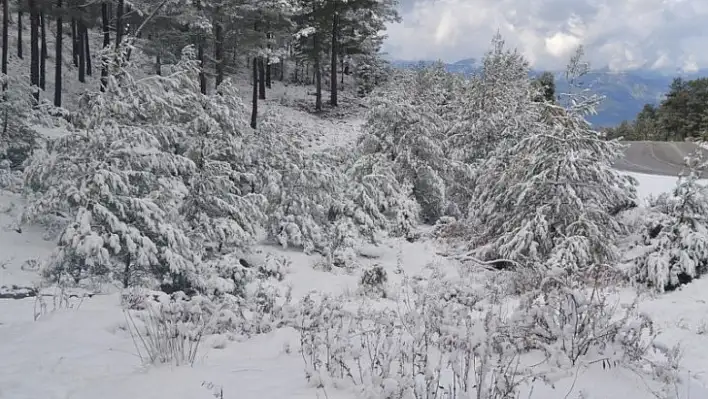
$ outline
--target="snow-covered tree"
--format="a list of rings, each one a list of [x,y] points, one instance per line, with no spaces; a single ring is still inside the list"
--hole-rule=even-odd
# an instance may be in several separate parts
[[[449,145],[455,158],[473,165],[489,157],[497,148],[497,144],[510,138],[525,135],[527,130],[532,130],[538,119],[538,109],[530,103],[535,90],[528,76],[529,64],[516,49],[508,49],[499,33],[492,40],[491,48],[484,56],[479,73],[472,77],[464,87],[464,92],[460,97],[456,119],[448,134]]]
[[[192,48],[187,48],[181,61],[168,76],[152,76],[138,80],[133,78],[124,62],[112,66],[105,92],[92,95],[87,99],[91,112],[78,120],[85,130],[58,138],[44,151],[37,152],[26,172],[26,185],[30,202],[24,216],[25,222],[51,215],[60,215],[66,226],[60,237],[58,250],[45,271],[49,278],[58,279],[69,277],[78,282],[86,278],[121,281],[124,286],[141,284],[156,285],[167,291],[205,289],[210,276],[201,260],[205,249],[245,245],[247,236],[254,230],[253,224],[260,214],[249,200],[241,197],[231,178],[237,176],[236,160],[226,159],[239,152],[238,138],[242,110],[228,94],[211,98],[199,93],[198,68]]]
[[[377,156],[358,157],[346,171],[347,181],[355,183],[348,185],[343,198],[335,210],[335,214],[351,219],[358,228],[360,235],[367,238],[371,242],[377,243],[384,232],[396,236],[403,236],[410,237],[417,223],[420,210],[418,205],[412,198],[413,186],[406,182],[399,182],[390,163],[386,162],[384,153]]]
[[[644,243],[649,250],[639,258],[632,273],[632,277],[655,288],[657,291],[672,290],[708,272],[708,188],[699,180],[700,176],[699,168],[704,166],[699,156],[693,156],[686,159],[688,172],[685,176],[680,176],[673,193],[664,194],[653,201],[652,208],[659,217],[646,223],[643,238]]]
[[[446,139],[456,112],[456,99],[459,95],[460,78],[446,72],[440,63],[430,68],[424,68],[414,73],[402,73],[395,76],[388,85],[389,91],[381,95],[373,102],[360,144],[364,157],[372,157],[372,161],[389,163],[400,184],[413,184],[415,197],[421,206],[423,220],[433,222],[446,213],[449,203],[447,196],[448,186],[456,183],[453,176],[458,177],[470,172],[467,166],[449,156],[450,151]]]
[[[38,139],[38,135],[30,126],[30,122],[34,117],[32,112],[31,89],[20,79],[0,74],[0,85],[5,88],[1,94],[0,103],[0,166],[0,180],[8,179],[8,184],[11,177],[2,171],[18,170],[24,161],[28,158]],[[0,181],[0,187],[7,186]]]
[[[188,182],[189,190],[181,211],[189,226],[189,233],[193,240],[214,256],[236,250],[243,253],[251,246],[259,234],[264,221],[265,197],[251,189],[250,183],[257,179],[248,166],[252,151],[244,141],[244,134],[252,134],[244,118],[247,112],[235,88],[230,81],[226,80],[219,86],[217,94],[204,98],[202,102],[203,110],[187,127],[190,133],[190,140],[188,157],[196,163],[196,171]]]
[[[415,210],[406,215],[407,207],[413,207],[408,200],[409,192],[398,183],[390,170],[368,162],[369,158],[359,158],[358,154],[343,150],[336,150],[314,153],[307,150],[300,139],[303,126],[285,123],[275,115],[265,115],[262,127],[254,133],[252,147],[257,148],[252,159],[252,171],[258,178],[253,184],[254,192],[262,193],[268,200],[267,212],[268,216],[267,231],[270,238],[281,245],[299,247],[309,253],[315,251],[332,257],[331,261],[345,263],[351,256],[351,250],[363,241],[376,242],[386,233],[407,234],[415,220]]]
[[[616,259],[615,241],[623,227],[612,214],[612,209],[635,198],[634,181],[612,169],[611,164],[622,152],[622,145],[617,141],[605,141],[584,119],[587,112],[591,111],[594,103],[576,95],[567,109],[548,103],[527,108],[523,111],[531,114],[533,122],[500,143],[494,155],[482,163],[476,187],[476,197],[471,206],[471,219],[478,233],[474,245],[482,245],[478,250],[487,258],[503,258],[527,264],[551,262],[555,267],[575,269]],[[580,57],[576,56],[571,61],[568,69],[574,76],[587,70],[578,68]]]

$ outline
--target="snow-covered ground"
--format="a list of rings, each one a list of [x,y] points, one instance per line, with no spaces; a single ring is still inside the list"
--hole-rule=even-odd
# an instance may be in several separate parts
[[[42,298],[0,299],[0,398],[27,399],[164,398],[176,399],[223,398],[255,399],[314,398],[355,398],[354,394],[345,390],[315,388],[305,378],[303,357],[299,352],[300,334],[289,326],[249,338],[216,336],[206,339],[193,366],[142,366],[116,289],[89,298],[71,297],[48,289]],[[670,349],[678,344],[683,350],[680,365],[683,379],[671,397],[690,399],[708,398],[708,282],[702,278],[675,292],[643,299],[639,309],[651,316],[661,330],[656,341]],[[25,228],[19,233],[12,224],[23,206],[20,196],[2,191],[0,200],[0,286],[31,286],[39,281],[35,265],[50,255],[55,244],[44,240],[42,229]],[[601,363],[581,368],[550,385],[534,384],[533,393],[524,393],[523,398],[615,398],[636,399],[651,398],[657,386],[643,376],[624,369],[605,370]],[[401,283],[403,275],[416,275],[432,264],[446,270],[456,270],[457,264],[438,253],[442,250],[433,242],[424,238],[412,243],[401,239],[389,240],[383,245],[364,249],[359,260],[363,265],[381,265],[390,275],[387,285],[393,289]],[[361,271],[323,271],[316,268],[319,257],[263,245],[257,248],[262,254],[271,253],[289,258],[292,263],[282,285],[291,287],[294,302],[313,290],[323,293],[350,295],[352,302],[358,302],[356,293]],[[303,98],[302,88],[276,85],[280,93],[266,105],[296,123],[306,124],[314,133],[311,143],[314,149],[348,144],[355,140],[362,120],[355,117],[342,122],[306,114],[292,108],[288,98]],[[672,190],[676,178],[629,173],[640,181],[639,193],[642,198]],[[53,136],[61,132],[44,132]]]
[[[632,172],[622,172],[637,179],[639,182],[637,193],[640,199],[646,200],[650,197],[655,197],[661,194],[672,190],[675,186],[677,181],[677,177],[673,176],[651,175]]]

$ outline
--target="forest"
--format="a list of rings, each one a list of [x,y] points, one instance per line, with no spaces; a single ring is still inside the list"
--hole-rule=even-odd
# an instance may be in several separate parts
[[[701,317],[700,293],[708,270],[708,192],[697,174],[701,160],[689,158],[686,171],[658,196],[642,196],[638,177],[612,168],[626,146],[596,130],[586,121],[603,99],[579,83],[591,68],[580,45],[568,60],[565,75],[569,91],[558,93],[551,74],[530,78],[530,62],[496,33],[475,75],[466,77],[446,72],[442,63],[414,70],[392,70],[380,52],[387,23],[399,20],[395,1],[345,0],[81,2],[4,1],[0,161],[0,383],[12,397],[83,398],[107,397],[230,398],[324,397],[414,399],[482,399],[604,397],[627,391],[626,398],[667,397],[686,390],[708,396],[708,381],[700,380],[706,326],[667,326],[680,302],[686,314]],[[692,363],[682,367],[678,337],[695,343]]]
[[[668,89],[664,99],[656,105],[646,104],[633,121],[623,121],[620,125],[605,130],[609,138],[621,137],[631,141],[643,140],[664,141],[706,140],[708,130],[708,78],[700,78],[692,80],[685,80],[681,78],[675,78]]]

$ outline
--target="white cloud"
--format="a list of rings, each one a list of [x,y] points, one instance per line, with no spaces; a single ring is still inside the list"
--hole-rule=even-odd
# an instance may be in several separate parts
[[[385,50],[394,58],[407,59],[442,59],[448,61],[482,56],[487,49],[494,33],[499,30],[509,45],[517,47],[537,68],[560,69],[566,64],[568,56],[579,43],[585,45],[588,59],[594,67],[608,67],[618,70],[642,67],[695,69],[708,66],[708,51],[704,51],[708,30],[708,0],[408,0],[402,7],[403,22],[390,26]]]
[[[560,32],[558,32],[550,37],[545,37],[545,50],[551,55],[555,57],[566,57],[576,49],[581,42],[580,38],[573,35]]]

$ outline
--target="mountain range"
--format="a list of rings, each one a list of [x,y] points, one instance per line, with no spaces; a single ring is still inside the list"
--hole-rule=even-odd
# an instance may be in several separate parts
[[[701,77],[708,77],[708,69],[702,69],[692,73],[680,72],[671,72],[648,69],[640,69],[618,72],[606,68],[593,70],[582,79],[582,85],[605,97],[605,101],[599,107],[596,114],[587,118],[595,127],[614,127],[624,120],[633,120],[645,104],[658,104],[664,97],[673,79],[679,76],[685,79],[693,79]],[[454,73],[458,73],[468,76],[480,70],[480,62],[476,59],[470,58],[451,63],[444,63],[447,70]],[[421,61],[401,60],[393,60],[392,65],[397,68],[412,69],[424,65],[433,65],[436,61],[425,60]],[[563,71],[552,71],[556,79],[556,92],[561,93],[568,90],[568,85]],[[539,76],[543,71],[533,70],[529,73],[533,76]]]

